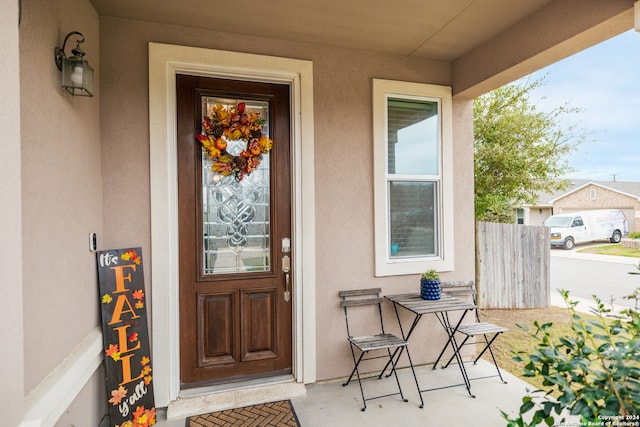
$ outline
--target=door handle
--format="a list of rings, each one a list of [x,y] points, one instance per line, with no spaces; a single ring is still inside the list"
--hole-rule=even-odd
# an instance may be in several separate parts
[[[290,258],[287,254],[282,257],[282,271],[284,272],[285,278],[285,287],[284,298],[285,302],[289,302],[290,300]]]

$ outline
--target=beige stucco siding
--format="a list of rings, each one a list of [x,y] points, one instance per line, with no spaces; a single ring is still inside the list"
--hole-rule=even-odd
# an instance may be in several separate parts
[[[89,250],[89,232],[96,232],[102,243],[102,160],[100,130],[100,73],[96,77],[97,96],[93,98],[72,97],[60,88],[60,76],[53,59],[54,46],[61,46],[65,35],[72,30],[83,32],[86,40],[83,47],[92,66],[100,69],[98,17],[91,5],[81,0],[67,0],[60,2],[37,1],[24,2],[20,36],[22,168],[23,253],[25,358],[25,392],[29,391],[68,355],[71,349],[98,324],[98,310],[95,257]],[[76,46],[72,40],[67,43],[67,50]]]
[[[529,225],[534,225],[538,226],[543,225],[543,223],[552,213],[552,208],[541,208],[535,207],[530,209],[530,220]]]
[[[547,16],[536,16],[533,22],[548,22],[541,45],[524,24],[506,33],[453,63],[362,52],[108,17],[99,17],[89,0],[22,1],[22,23],[17,27],[17,2],[9,0],[0,17],[0,51],[6,62],[1,72],[0,159],[0,228],[3,238],[0,256],[2,342],[6,344],[0,376],[10,386],[0,396],[5,405],[2,419],[7,425],[30,424],[29,411],[35,409],[38,416],[53,417],[56,427],[96,426],[107,408],[103,369],[99,367],[102,349],[76,351],[76,345],[89,337],[96,346],[100,324],[95,259],[88,246],[88,233],[96,232],[99,249],[142,246],[148,302],[152,300],[154,278],[150,276],[151,235],[148,42],[154,42],[301,59],[313,62],[314,151],[315,194],[304,194],[315,200],[315,291],[317,380],[347,375],[351,362],[345,339],[344,319],[337,300],[338,289],[380,286],[385,294],[418,290],[418,275],[374,278],[374,250],[372,78],[454,86],[453,119],[453,211],[454,233],[443,237],[454,244],[454,270],[442,274],[444,280],[474,279],[473,159],[472,100],[465,100],[526,73],[588,45],[629,28],[631,0],[611,0],[606,7],[595,3],[572,25],[557,21],[552,8],[573,8],[573,1],[546,9]],[[82,46],[95,72],[95,98],[72,97],[61,90],[53,53],[69,31],[81,31],[87,40]],[[415,362],[431,360],[445,337],[435,319],[426,317],[411,344]],[[531,38],[523,50],[513,43],[523,37]],[[389,326],[396,324],[387,304],[385,308]],[[637,202],[625,201],[626,207],[640,213]],[[598,25],[601,19],[619,22],[617,26]],[[563,44],[563,38],[581,39],[577,46],[574,40]],[[54,394],[43,397],[38,391],[42,389]],[[69,361],[70,355],[82,362]]]
[[[74,349],[99,323],[95,254],[89,251],[89,232],[97,233],[99,246],[103,247],[102,149],[100,131],[100,41],[98,16],[89,2],[83,0],[43,1],[22,2],[22,21],[20,27],[20,109],[21,154],[22,238],[22,288],[24,303],[16,301],[23,309],[24,347],[24,396],[34,391],[39,385],[55,383],[58,377],[42,382],[61,365]],[[62,45],[65,35],[72,31],[82,32],[87,40],[82,46],[92,67],[96,69],[95,98],[73,97],[61,89],[59,72],[54,62],[54,47]],[[70,406],[59,421],[60,425],[96,425],[106,410],[105,390],[102,370],[98,370],[85,384],[77,405]],[[67,44],[67,56],[75,45],[72,37]],[[62,400],[66,396],[55,396]]]
[[[552,214],[552,207],[547,207],[534,206],[532,207],[524,207],[524,225],[539,226],[543,225],[544,221]],[[515,220],[517,223],[517,212]]]
[[[372,77],[445,85],[449,83],[449,64],[269,40],[112,18],[101,18],[102,62],[111,65],[103,77],[102,127],[103,135],[105,197],[105,224],[106,246],[111,247],[141,244],[144,251],[150,245],[149,167],[147,43],[151,41],[313,60],[314,90],[316,209],[316,265],[318,337],[318,380],[347,374],[350,356],[344,342],[344,320],[337,304],[337,291],[349,287],[381,286],[384,293],[415,291],[418,285],[418,276],[374,278],[372,111]],[[444,274],[445,278],[470,279],[474,278],[474,264],[463,260],[473,259],[473,177],[471,121],[472,114],[470,101],[461,101],[454,104],[454,127],[455,190],[456,235],[445,238],[455,240],[456,260],[455,273]],[[122,46],[127,46],[127,67],[112,66],[122,59]],[[130,182],[137,182],[138,192],[117,191]],[[128,212],[129,221],[123,224],[120,220],[122,211]]]
[[[636,218],[636,212],[640,212],[640,202],[638,198],[605,188],[593,185],[590,185],[575,191],[566,196],[554,201],[554,213],[558,213],[593,209],[622,209],[626,214],[629,232],[640,230],[640,218]],[[591,190],[595,190],[595,199],[591,199]]]
[[[0,232],[2,236],[0,247],[0,322],[2,326],[0,337],[4,350],[0,365],[0,377],[4,385],[0,390],[0,402],[2,402],[2,421],[5,425],[14,426],[19,424],[22,416],[24,389],[23,309],[22,268],[22,220],[20,118],[20,74],[18,40],[19,42],[17,18],[18,8],[16,2],[3,2],[0,17],[0,55],[4,64],[0,69],[0,92],[3,104],[0,108],[0,203]]]

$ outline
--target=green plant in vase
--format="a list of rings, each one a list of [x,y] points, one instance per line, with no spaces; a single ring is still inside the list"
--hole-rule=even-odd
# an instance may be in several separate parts
[[[440,279],[439,275],[435,269],[429,269],[422,274],[420,282],[421,286],[420,295],[422,299],[429,300],[436,300],[440,299],[441,289]]]

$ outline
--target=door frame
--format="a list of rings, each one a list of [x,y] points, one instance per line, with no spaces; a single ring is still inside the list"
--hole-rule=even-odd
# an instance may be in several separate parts
[[[154,369],[154,390],[156,405],[162,408],[177,399],[180,393],[179,334],[179,291],[177,190],[176,97],[175,77],[177,73],[275,83],[288,83],[291,87],[292,202],[293,294],[293,377],[300,383],[316,382],[315,237],[313,73],[313,65],[311,61],[157,43],[149,43],[150,200],[151,204],[151,329]]]

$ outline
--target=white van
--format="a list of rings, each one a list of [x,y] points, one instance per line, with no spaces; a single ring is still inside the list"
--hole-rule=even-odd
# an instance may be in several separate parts
[[[561,246],[565,249],[572,249],[576,243],[581,243],[602,240],[608,240],[613,243],[619,243],[623,235],[628,235],[626,216],[622,210],[593,210],[589,211],[575,212],[553,215],[544,221],[544,226],[551,228],[551,246]]]

